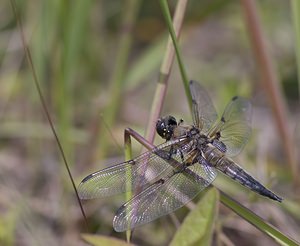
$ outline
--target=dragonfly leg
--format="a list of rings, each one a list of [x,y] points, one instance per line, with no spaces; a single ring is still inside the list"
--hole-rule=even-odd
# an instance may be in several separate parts
[[[149,142],[142,136],[138,133],[132,129],[130,128],[126,128],[124,131],[124,138],[125,144],[127,143],[131,143],[130,136],[131,136],[135,139],[146,148],[149,150],[150,150],[156,147],[155,146]]]
[[[149,150],[151,150],[155,148],[155,146],[149,142],[137,132],[130,128],[126,128],[124,131],[124,139],[125,145],[128,145],[128,149],[130,147],[131,149],[131,141],[130,136],[131,136],[144,146],[146,148]],[[169,152],[168,153],[164,152],[159,152],[156,154],[164,159],[171,159],[174,154],[176,154],[176,151],[180,151],[180,157],[183,163],[184,159],[184,157],[183,153],[180,149],[176,150],[172,145],[171,148]]]

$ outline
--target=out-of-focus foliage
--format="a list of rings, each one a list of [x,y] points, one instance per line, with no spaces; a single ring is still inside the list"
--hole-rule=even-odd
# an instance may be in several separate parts
[[[51,1],[17,1],[19,13],[41,86],[72,171],[76,184],[88,173],[123,160],[123,129],[128,126],[143,134],[146,126],[156,84],[158,72],[166,42],[167,30],[157,1],[142,1],[131,33],[132,43],[125,69],[124,84],[115,121],[110,126],[105,124],[107,108],[112,97],[110,84],[117,58],[122,23],[126,1],[64,1],[55,0]],[[0,207],[0,245],[86,245],[79,237],[84,228],[83,219],[67,174],[63,166],[55,142],[43,113],[32,79],[32,72],[25,60],[19,32],[9,1],[0,1]],[[241,7],[238,1],[193,1],[189,2],[180,42],[183,58],[189,78],[201,81],[207,88],[219,112],[232,96],[239,95],[251,98],[254,104],[253,127],[253,136],[244,151],[235,160],[264,184],[283,196],[289,202],[279,205],[256,195],[220,175],[214,184],[231,195],[284,232],[299,240],[300,221],[296,211],[300,211],[299,196],[292,184],[291,180],[269,102],[259,80]],[[287,1],[264,0],[257,1],[269,47],[276,66],[291,114],[286,124],[293,126],[299,121],[299,96],[297,86],[294,37],[290,7]],[[248,245],[274,245],[271,240],[225,207],[220,205],[216,229],[212,240],[213,244],[230,243]],[[115,198],[85,202],[84,207],[88,217],[89,233],[122,238],[123,234],[115,233],[112,228],[112,219],[115,212],[124,201],[124,196]],[[172,220],[167,216],[135,230],[132,242],[141,245],[167,245],[177,231]],[[191,119],[177,66],[175,61],[162,114],[172,114],[190,123]],[[107,153],[100,160],[96,153],[101,149],[99,132],[105,129],[108,133],[105,141],[108,145]],[[188,212],[185,207],[176,212],[179,221],[183,220]],[[134,154],[139,154],[140,146],[133,141]],[[177,1],[169,1],[172,12]],[[296,129],[295,136],[300,136]]]

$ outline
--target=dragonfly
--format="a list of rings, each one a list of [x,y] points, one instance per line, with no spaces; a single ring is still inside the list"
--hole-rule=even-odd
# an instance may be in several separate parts
[[[239,154],[247,142],[251,134],[251,121],[252,107],[250,101],[241,97],[234,96],[226,107],[222,115],[218,117],[216,110],[205,88],[197,82],[192,80],[188,83],[192,99],[192,113],[193,121],[192,125],[185,124],[182,119],[178,121],[172,116],[161,117],[156,124],[156,132],[166,141],[133,159],[112,166],[93,173],[84,178],[78,188],[79,197],[84,200],[88,199],[101,198],[131,191],[135,195],[119,208],[113,220],[113,226],[116,232],[125,231],[150,222],[160,217],[175,211],[189,202],[199,193],[209,186],[215,179],[218,173],[221,172],[251,190],[261,195],[281,203],[282,199],[264,186],[230,158]]]

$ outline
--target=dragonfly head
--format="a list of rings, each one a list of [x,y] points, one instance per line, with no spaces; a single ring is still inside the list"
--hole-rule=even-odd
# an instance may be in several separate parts
[[[168,116],[158,119],[157,123],[156,124],[156,130],[157,132],[163,139],[170,140],[173,134],[174,129],[177,125],[177,123],[176,119],[172,116]]]

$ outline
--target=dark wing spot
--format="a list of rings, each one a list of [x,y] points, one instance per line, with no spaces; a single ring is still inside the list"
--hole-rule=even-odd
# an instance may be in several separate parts
[[[225,119],[222,115],[221,120],[224,124],[225,123]]]
[[[234,101],[238,99],[238,96],[234,96],[232,99],[232,101]]]

